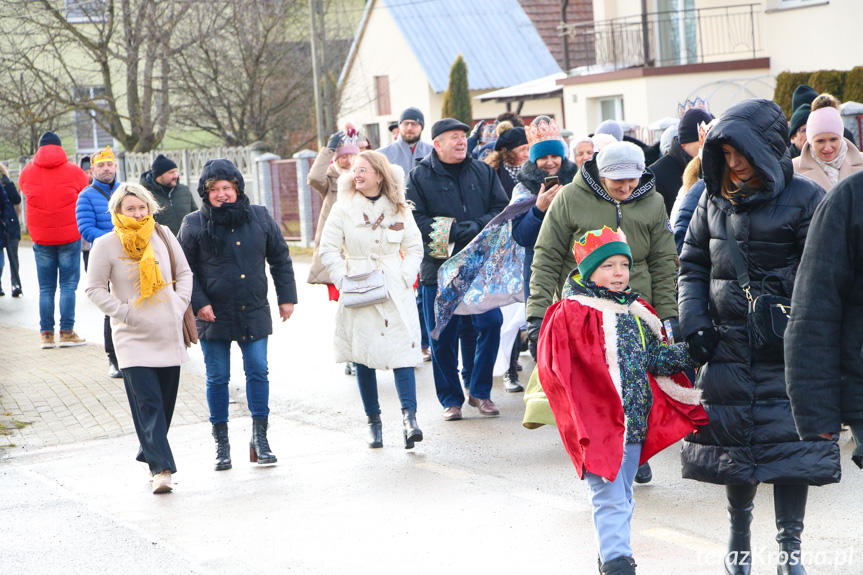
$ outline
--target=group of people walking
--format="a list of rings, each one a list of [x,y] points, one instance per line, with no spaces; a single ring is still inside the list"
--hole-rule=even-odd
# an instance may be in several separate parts
[[[509,366],[504,389],[525,392],[524,427],[557,424],[565,448],[590,492],[601,574],[634,575],[636,567],[630,540],[634,482],[650,481],[649,457],[683,438],[682,476],[724,486],[730,523],[725,573],[747,575],[751,572],[750,526],[758,484],[773,483],[780,575],[803,575],[802,535],[809,487],[840,481],[838,434],[843,423],[863,442],[859,323],[857,211],[854,199],[863,157],[845,134],[836,99],[820,94],[789,121],[775,102],[746,99],[716,118],[698,106],[685,112],[663,158],[649,166],[644,146],[626,139],[618,125],[602,124],[600,137],[575,140],[569,150],[554,119],[541,115],[525,126],[511,116],[498,124],[486,161],[476,159],[476,129],[448,117],[431,126],[432,146],[420,140],[425,116],[413,107],[402,112],[397,141],[379,151],[361,150],[353,127],[333,135],[313,165],[308,180],[324,199],[309,282],[327,285],[329,299],[338,301],[334,334],[335,360],[353,367],[373,449],[384,445],[376,371],[392,370],[401,407],[401,433],[406,450],[425,438],[418,424],[415,368],[430,359],[444,421],[460,421],[465,401],[485,418],[501,414],[491,397],[494,361],[502,346]],[[250,205],[239,170],[225,159],[207,162],[198,183],[201,205],[175,212],[176,174],[162,155],[139,184],[116,182],[102,153],[93,157],[94,181],[78,198],[78,229],[93,246],[87,259],[87,295],[106,315],[106,352],[124,379],[141,447],[138,458],[149,465],[155,493],[169,491],[176,467],[167,439],[182,361],[187,360],[183,321],[191,305],[205,358],[210,419],[217,448],[216,470],[229,469],[228,388],[231,342],[236,341],[243,354],[253,431],[249,458],[262,464],[277,461],[268,444],[267,338],[272,332],[265,267],[269,263],[283,322],[291,316],[297,297],[291,260],[280,228],[263,207]],[[760,296],[786,297],[792,310],[785,345],[767,351],[752,341],[751,313]],[[524,391],[515,372],[519,346],[501,345],[502,307],[523,303],[527,336],[537,365]],[[75,172],[49,149],[36,165]],[[61,344],[71,329],[61,295]],[[54,328],[45,303],[43,343]],[[40,188],[22,174],[24,196]],[[168,212],[173,225],[159,226],[157,215]],[[66,257],[65,247],[50,252],[56,261]],[[789,145],[800,147],[792,163]]]

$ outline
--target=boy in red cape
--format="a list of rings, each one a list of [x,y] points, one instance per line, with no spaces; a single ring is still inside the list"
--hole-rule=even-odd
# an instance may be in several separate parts
[[[680,371],[698,365],[689,355],[686,344],[669,345],[663,336],[661,322],[651,307],[628,289],[631,252],[623,232],[605,228],[589,232],[575,243],[574,250],[578,267],[564,288],[563,298],[549,308],[542,325],[538,347],[538,367],[541,384],[547,396],[565,447],[580,477],[588,481],[600,559],[600,572],[605,575],[635,575],[635,564],[630,543],[630,524],[634,508],[632,484],[639,465],[707,422],[707,415],[700,403],[700,394]]]

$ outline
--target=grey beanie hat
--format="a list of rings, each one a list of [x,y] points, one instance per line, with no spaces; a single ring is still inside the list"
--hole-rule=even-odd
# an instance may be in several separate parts
[[[596,134],[604,133],[612,136],[619,142],[623,140],[623,130],[619,123],[613,120],[606,120],[599,125],[596,130]]]
[[[670,151],[674,138],[678,136],[678,124],[674,124],[665,129],[665,130],[662,134],[660,140],[660,157],[667,155]]]
[[[597,156],[596,161],[600,177],[608,178],[613,180],[634,179],[640,179],[645,171],[645,158],[642,149],[638,146],[629,142],[617,142],[602,149]]]

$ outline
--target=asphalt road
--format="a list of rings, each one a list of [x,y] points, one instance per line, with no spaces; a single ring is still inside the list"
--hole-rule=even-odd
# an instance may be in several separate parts
[[[245,417],[230,422],[234,470],[212,471],[213,444],[208,423],[173,427],[170,438],[179,470],[172,495],[152,496],[144,467],[133,460],[137,442],[133,436],[27,451],[0,461],[0,574],[275,573],[321,574],[411,573],[596,573],[596,552],[585,483],[579,480],[553,427],[530,431],[522,428],[522,394],[505,394],[498,378],[492,395],[502,410],[501,418],[481,419],[473,408],[465,407],[465,421],[443,422],[428,363],[418,370],[418,418],[426,439],[411,451],[403,450],[398,426],[400,415],[391,373],[379,373],[384,426],[384,450],[366,449],[364,417],[355,383],[332,358],[332,331],[336,304],[326,302],[325,287],[304,284],[309,265],[296,263],[300,302],[291,321],[277,325],[270,340],[271,416],[270,443],[280,462],[268,468],[248,463],[245,454],[252,421]],[[639,575],[722,573],[721,560],[727,529],[723,487],[681,480],[678,445],[653,458],[654,482],[635,488],[634,549]],[[851,445],[843,435],[843,483],[811,490],[803,542],[811,575],[863,573],[863,529],[859,524],[863,473],[850,463]],[[771,485],[759,489],[753,526],[754,575],[776,573]],[[0,302],[0,322],[34,328],[33,340],[20,345],[37,345],[38,307],[32,251],[21,248],[25,299]],[[101,316],[79,289],[77,330],[87,339],[101,340]],[[232,392],[242,394],[241,360],[234,355]],[[195,347],[188,368],[203,374],[200,348]],[[521,356],[527,370],[532,366],[528,355]]]

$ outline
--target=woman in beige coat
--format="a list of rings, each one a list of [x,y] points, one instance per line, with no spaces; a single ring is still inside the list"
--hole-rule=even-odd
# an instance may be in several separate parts
[[[404,197],[404,172],[399,166],[391,165],[383,154],[365,150],[355,157],[351,174],[340,177],[338,198],[325,225],[320,246],[321,259],[337,288],[342,289],[344,278],[380,269],[384,272],[388,296],[384,302],[360,307],[345,307],[342,293],[336,318],[335,349],[337,362],[355,362],[358,383],[370,430],[369,448],[382,447],[381,421],[375,370],[392,368],[402,408],[405,448],[411,448],[423,437],[416,421],[415,367],[422,364],[419,317],[415,303],[413,286],[423,256],[422,237]]]
[[[160,208],[149,191],[137,184],[127,183],[117,188],[110,199],[108,207],[115,229],[94,242],[89,258],[86,291],[88,298],[104,313],[110,317],[118,363],[122,373],[140,448],[137,459],[148,464],[153,482],[153,493],[171,492],[171,475],[177,471],[167,436],[179,386],[180,364],[188,360],[182,332],[182,321],[192,294],[192,274],[180,245],[168,228],[158,230],[153,216]],[[172,270],[171,259],[177,270]]]
[[[800,156],[793,159],[794,172],[814,181],[826,191],[830,191],[838,182],[853,174],[863,170],[863,155],[853,143],[843,137],[844,127],[838,108],[839,102],[831,94],[822,94],[815,99],[806,126],[807,141],[802,148]]]
[[[322,232],[331,210],[337,199],[339,176],[349,171],[354,157],[359,151],[356,142],[357,131],[350,124],[345,130],[332,135],[329,140],[328,146],[320,151],[309,171],[308,180],[309,186],[320,194],[322,202],[314,240],[315,247],[311,269],[307,280],[309,284],[326,284],[330,291],[330,301],[336,301],[339,297],[327,270],[321,261],[319,252]]]

